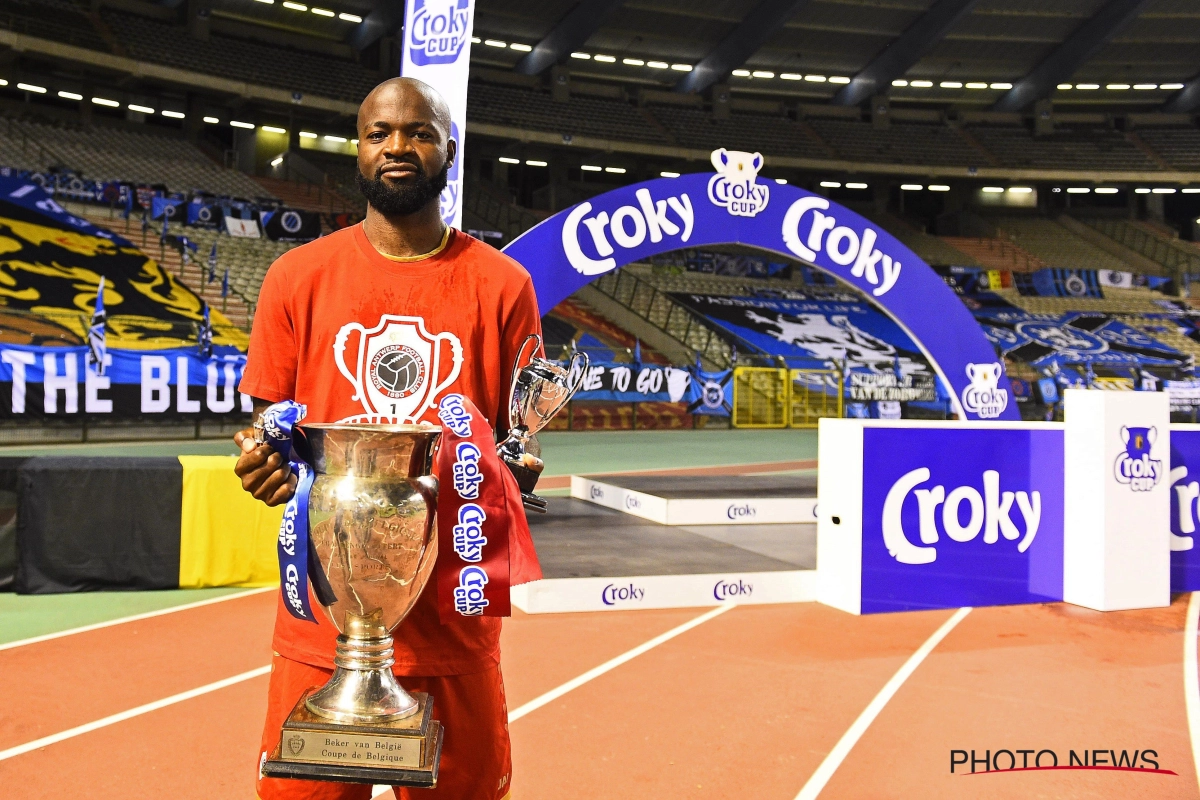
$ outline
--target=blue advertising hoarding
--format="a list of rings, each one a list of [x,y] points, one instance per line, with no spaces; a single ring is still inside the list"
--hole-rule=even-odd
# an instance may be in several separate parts
[[[1172,425],[1170,437],[1171,537],[1171,592],[1200,591],[1200,548],[1195,543],[1200,534],[1200,426],[1188,425],[1182,426]]]
[[[863,432],[862,560],[861,613],[1058,601],[1063,599],[1064,443],[1062,430],[886,428],[867,427]]]
[[[612,190],[557,213],[510,243],[504,251],[526,267],[532,276],[540,308],[549,309],[586,284],[621,266],[675,250],[725,244],[744,244],[813,265],[862,291],[919,345],[950,388],[966,419],[1019,419],[1010,383],[994,350],[968,310],[938,274],[889,233],[863,217],[816,194],[789,185],[757,180],[761,157],[721,149],[712,154],[716,172],[657,179]]]

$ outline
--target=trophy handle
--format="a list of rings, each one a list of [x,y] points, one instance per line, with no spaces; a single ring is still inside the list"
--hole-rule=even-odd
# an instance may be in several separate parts
[[[342,327],[335,338],[334,351],[336,365],[343,376],[351,383],[355,390],[355,394],[350,401],[365,400],[361,377],[361,350],[366,331],[360,323],[352,322]],[[359,355],[356,359],[356,374],[352,375],[344,362],[344,353],[349,335],[353,330],[357,330],[360,336]]]
[[[508,427],[511,432],[514,426],[513,420],[516,415],[516,410],[514,406],[517,378],[521,368],[521,363],[525,353],[526,347],[531,340],[535,341],[533,354],[537,353],[542,344],[542,337],[538,334],[534,333],[528,335],[523,341],[514,360],[513,368],[510,380],[510,388],[508,402]]]
[[[569,401],[582,385],[583,381],[585,380],[587,371],[590,365],[590,357],[584,352],[580,351],[576,351],[571,360],[568,370],[568,374],[575,370],[576,363],[578,359],[582,358],[582,363],[579,370],[578,376],[574,383],[568,390],[567,399],[564,403]]]
[[[576,351],[571,360],[568,370],[568,376],[576,367],[579,362],[579,372],[577,378],[554,409],[542,417],[544,425],[563,409],[582,385],[590,364],[590,357],[582,351]]]

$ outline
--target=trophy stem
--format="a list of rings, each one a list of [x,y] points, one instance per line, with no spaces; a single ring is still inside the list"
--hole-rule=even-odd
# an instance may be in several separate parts
[[[392,637],[383,629],[380,611],[367,617],[358,617],[347,613],[347,633],[338,636],[334,660],[335,670],[329,681],[307,699],[305,705],[315,715],[342,723],[375,723],[395,721],[417,713],[418,702],[399,685],[390,669],[394,662]]]

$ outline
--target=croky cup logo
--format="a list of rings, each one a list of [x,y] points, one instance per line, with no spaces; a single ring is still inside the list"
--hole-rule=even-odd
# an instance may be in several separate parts
[[[971,381],[970,385],[963,390],[961,398],[965,410],[977,415],[982,419],[995,419],[1006,409],[1008,402],[1008,390],[998,388],[998,383],[1002,373],[1002,365],[997,362],[987,364],[967,363],[966,372]]]
[[[1120,434],[1125,446],[1125,451],[1119,454],[1114,464],[1114,476],[1118,483],[1129,485],[1132,491],[1151,491],[1162,477],[1162,464],[1161,460],[1151,458],[1151,448],[1156,439],[1156,427],[1131,427],[1121,426]]]
[[[469,0],[416,0],[407,34],[410,57],[413,63],[418,66],[455,63],[463,51],[469,33],[471,9]]]
[[[454,382],[460,373],[463,359],[461,341],[452,333],[429,334],[422,318],[383,315],[375,327],[368,329],[356,322],[345,324],[335,337],[334,354],[339,371],[352,385],[354,393],[350,399],[360,402],[365,413],[345,418],[341,422],[364,423],[405,423],[417,421],[436,401],[437,396]],[[351,365],[347,364],[346,353],[350,336],[357,331],[357,352]]]
[[[717,173],[710,180],[708,186],[709,199],[716,205],[724,207],[734,216],[754,217],[766,208],[769,201],[769,187],[756,184],[757,175],[764,163],[763,156],[756,152],[730,151],[720,148],[711,153],[711,161]]]

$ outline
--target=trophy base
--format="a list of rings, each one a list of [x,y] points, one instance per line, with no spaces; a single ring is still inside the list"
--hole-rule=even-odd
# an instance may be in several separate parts
[[[516,479],[522,494],[522,501],[526,509],[539,513],[547,513],[547,501],[533,492],[541,473],[507,459],[503,459],[506,464]]]
[[[281,742],[263,765],[262,772],[265,777],[431,788],[436,786],[443,741],[443,733],[440,723],[432,718],[433,697],[423,692],[411,693],[418,703],[417,712],[395,722],[376,724],[343,724],[331,722],[315,715],[306,707],[306,701],[315,688],[302,695],[283,726]]]

